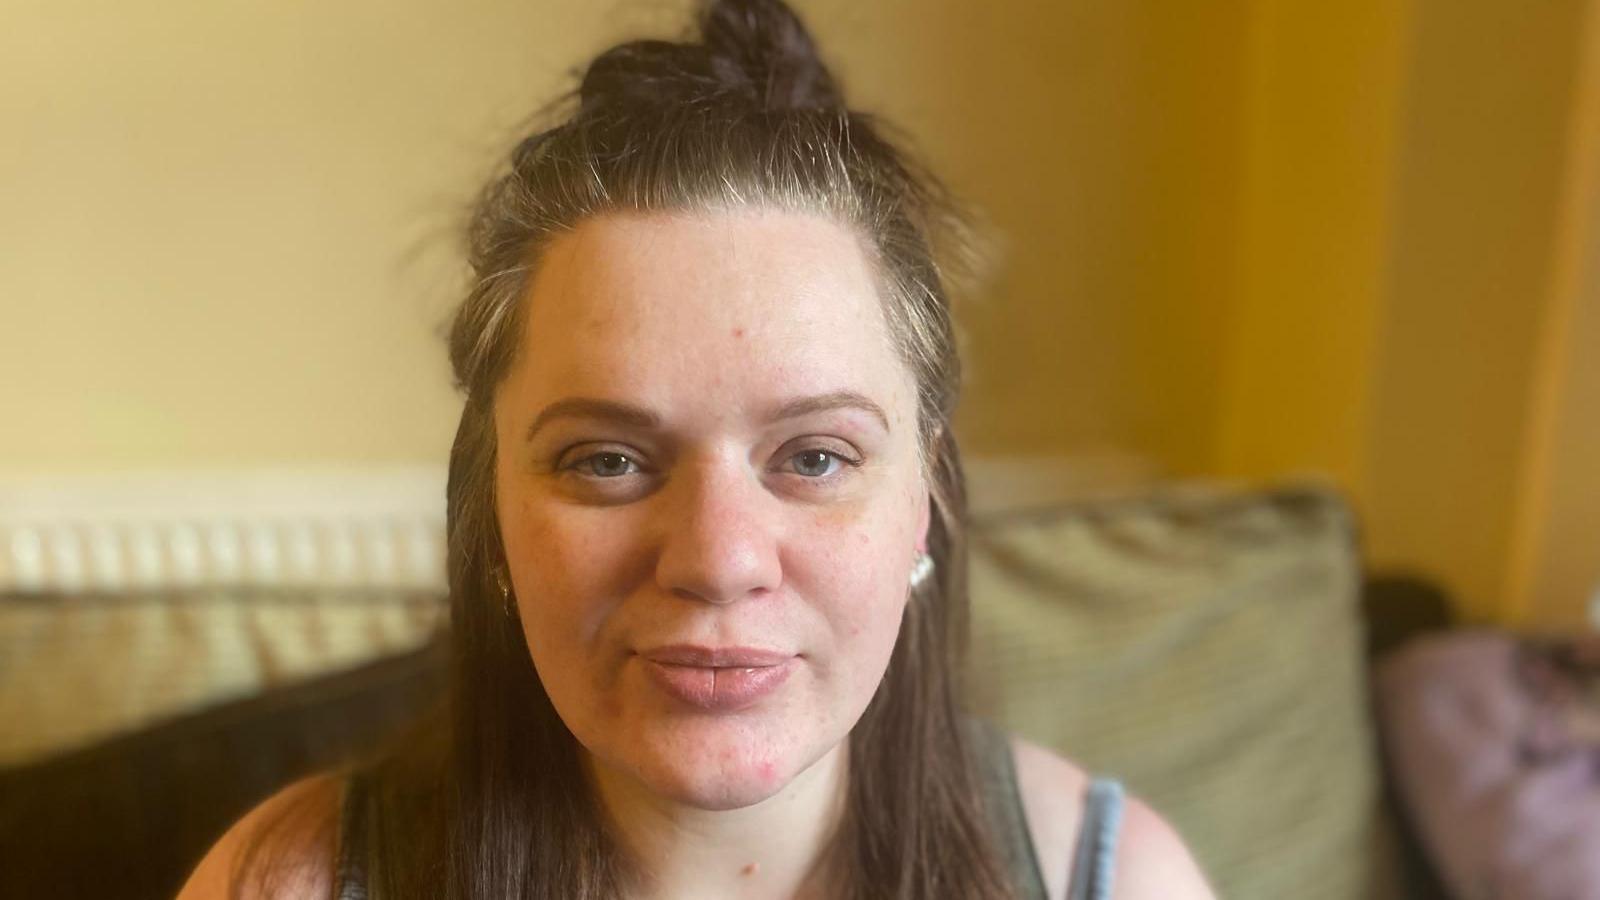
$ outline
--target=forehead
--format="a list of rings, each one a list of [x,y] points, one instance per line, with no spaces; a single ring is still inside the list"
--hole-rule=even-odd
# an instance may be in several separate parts
[[[683,393],[730,402],[766,402],[775,396],[851,389],[878,395],[879,404],[895,403],[910,377],[894,350],[882,309],[877,276],[854,232],[822,216],[793,212],[738,210],[722,212],[619,214],[592,218],[550,243],[541,256],[528,295],[522,349],[507,386],[531,394],[595,393],[624,399],[668,403]]]

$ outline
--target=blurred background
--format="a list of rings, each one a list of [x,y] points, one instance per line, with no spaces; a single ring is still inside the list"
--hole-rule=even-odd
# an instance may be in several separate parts
[[[858,105],[890,117],[992,226],[999,252],[989,287],[962,310],[972,368],[961,433],[971,451],[1141,458],[1175,474],[1267,478],[1293,471],[1327,472],[1359,507],[1373,564],[1422,572],[1443,582],[1471,619],[1566,624],[1583,621],[1600,573],[1600,376],[1586,349],[1600,343],[1592,248],[1595,81],[1590,4],[1576,0],[1363,0],[1332,5],[1274,0],[1172,4],[804,1],[798,4]],[[570,85],[573,68],[619,37],[677,31],[683,2],[166,3],[149,6],[8,0],[0,53],[0,304],[0,468],[5,474],[313,462],[437,462],[445,459],[457,409],[436,330],[460,288],[456,235],[461,210],[536,106]]]
[[[1209,2],[890,0],[795,0],[856,106],[888,117],[983,218],[995,256],[980,287],[960,308],[970,378],[958,427],[970,455],[1011,460],[1005,481],[1027,492],[1030,460],[1068,461],[1077,486],[1149,481],[1261,485],[1311,477],[1349,505],[1360,577],[1416,578],[1458,623],[1520,633],[1583,634],[1600,611],[1600,10],[1592,0],[1216,0]],[[50,537],[61,508],[130,498],[118,513],[185,493],[184,516],[223,516],[239,472],[274,472],[250,489],[250,505],[283,510],[342,488],[360,509],[430,513],[376,544],[358,536],[328,552],[410,559],[416,571],[385,586],[436,586],[437,489],[458,413],[439,329],[462,289],[458,233],[465,207],[538,106],[571,86],[577,66],[625,37],[679,34],[691,4],[662,0],[96,3],[79,0],[0,0],[0,525],[14,524],[0,587],[59,589],[80,545]],[[1217,808],[1150,774],[1150,785],[1233,896],[1313,896],[1252,875],[1265,851],[1224,847],[1206,823]],[[12,609],[0,687],[36,677],[46,636],[81,647],[32,601]],[[253,554],[249,529],[206,535],[202,523],[147,551],[215,566]],[[414,644],[432,618],[409,607],[348,662]],[[284,666],[308,652],[293,634],[269,654],[253,632],[235,654]],[[4,761],[38,762],[50,741],[12,732]],[[75,725],[50,740],[74,746],[113,732],[105,724]],[[60,708],[60,695],[34,692],[0,710]],[[257,671],[225,697],[274,681]],[[1263,834],[1286,829],[1243,811]],[[183,706],[146,707],[140,723]]]

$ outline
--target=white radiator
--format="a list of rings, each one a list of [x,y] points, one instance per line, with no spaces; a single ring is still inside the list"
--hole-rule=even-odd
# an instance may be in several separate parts
[[[43,592],[238,585],[343,586],[443,589],[445,470],[432,466],[142,473],[0,479],[0,592]]]

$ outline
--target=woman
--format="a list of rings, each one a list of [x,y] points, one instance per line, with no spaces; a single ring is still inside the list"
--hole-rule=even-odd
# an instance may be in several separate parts
[[[481,200],[471,232],[476,283],[452,326],[451,361],[467,400],[451,457],[448,504],[454,674],[449,715],[367,771],[301,782],[268,801],[231,830],[197,868],[183,896],[941,898],[1186,897],[1210,896],[1181,842],[1151,811],[1051,754],[964,720],[957,711],[951,664],[964,626],[963,481],[950,425],[960,375],[936,250],[954,220],[934,180],[912,168],[867,117],[848,111],[799,21],[776,0],[728,0],[702,13],[699,41],[626,43],[594,59],[565,120],[525,140]]]

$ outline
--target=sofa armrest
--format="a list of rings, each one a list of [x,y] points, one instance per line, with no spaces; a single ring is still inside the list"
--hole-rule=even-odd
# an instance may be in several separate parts
[[[370,752],[441,699],[445,680],[443,644],[435,643],[421,649],[212,708],[41,762],[0,770],[0,897],[170,898],[211,843],[251,807],[294,779],[348,762]]]

